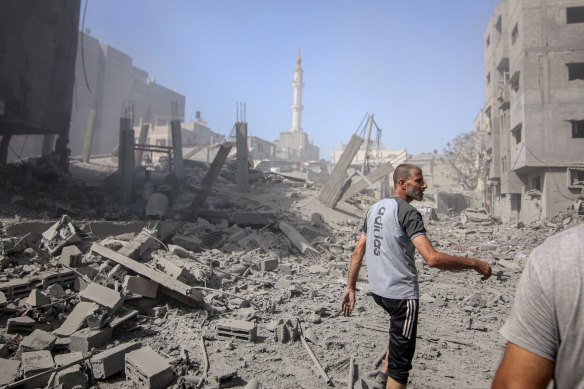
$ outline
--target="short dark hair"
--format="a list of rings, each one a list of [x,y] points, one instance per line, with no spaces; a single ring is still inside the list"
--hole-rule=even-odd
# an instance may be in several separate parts
[[[400,179],[401,180],[405,180],[409,179],[412,175],[411,172],[412,170],[416,170],[421,172],[422,170],[419,166],[411,164],[407,164],[405,163],[397,166],[394,171],[393,176],[394,188],[397,188]]]

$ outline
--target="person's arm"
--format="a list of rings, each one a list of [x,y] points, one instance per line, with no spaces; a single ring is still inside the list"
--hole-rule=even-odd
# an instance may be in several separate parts
[[[555,366],[554,362],[530,352],[508,341],[505,353],[495,376],[492,389],[546,389],[553,376]]]
[[[353,252],[349,269],[347,284],[341,300],[341,310],[345,316],[349,316],[355,306],[356,302],[355,290],[358,276],[364,258],[366,247],[366,237],[363,233],[359,239]]]
[[[481,279],[484,280],[488,279],[491,275],[492,270],[488,262],[472,258],[455,256],[449,255],[435,250],[430,241],[426,235],[417,235],[412,241],[414,245],[427,264],[431,267],[443,270],[457,270],[470,269],[474,270],[483,276]]]

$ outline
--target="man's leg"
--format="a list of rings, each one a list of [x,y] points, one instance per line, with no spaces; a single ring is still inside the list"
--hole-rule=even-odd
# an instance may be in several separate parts
[[[387,360],[388,364],[387,372],[388,378],[386,388],[397,389],[406,387],[410,369],[413,367],[411,363],[415,352],[418,312],[418,300],[409,299],[401,300],[384,299],[384,303],[390,310],[389,348]]]

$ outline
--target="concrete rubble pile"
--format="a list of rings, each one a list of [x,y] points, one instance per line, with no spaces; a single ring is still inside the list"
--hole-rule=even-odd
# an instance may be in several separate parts
[[[207,207],[189,221],[174,219],[134,223],[90,222],[63,214],[51,222],[2,218],[0,250],[0,386],[81,388],[85,387],[202,388],[274,388],[344,386],[373,387],[373,375],[386,348],[387,315],[367,297],[366,267],[360,272],[357,309],[350,319],[339,314],[339,303],[352,250],[370,200],[339,204],[337,209],[326,208],[315,200],[319,192],[303,182],[262,180],[248,193],[235,193],[231,180],[221,177]],[[488,223],[444,215],[426,222],[429,236],[438,250],[491,260],[495,277],[482,284],[474,274],[442,272],[426,267],[420,257],[416,259],[420,277],[421,309],[417,353],[410,381],[418,387],[486,387],[493,376],[504,343],[498,331],[509,312],[518,279],[530,251],[550,235],[584,221],[575,209],[546,222],[504,224],[490,218]]]

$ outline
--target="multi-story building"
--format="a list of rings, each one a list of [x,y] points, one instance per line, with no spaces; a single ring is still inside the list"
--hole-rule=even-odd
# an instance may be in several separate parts
[[[91,110],[96,111],[93,135],[92,154],[102,154],[111,153],[119,141],[119,124],[123,105],[127,104],[133,107],[133,119],[135,126],[141,122],[159,125],[165,125],[172,119],[184,120],[185,100],[184,96],[157,83],[149,77],[147,72],[134,66],[132,58],[127,54],[115,48],[105,44],[87,34],[80,32],[76,59],[74,95],[70,128],[70,146],[72,155],[79,155],[82,151],[88,119]]]
[[[482,129],[488,134],[488,148],[490,155],[488,202],[492,213],[505,221],[513,220],[530,221],[551,217],[564,210],[583,194],[584,184],[584,0],[503,0],[497,7],[484,33],[485,57],[485,79],[486,89],[484,111],[487,118]]]

